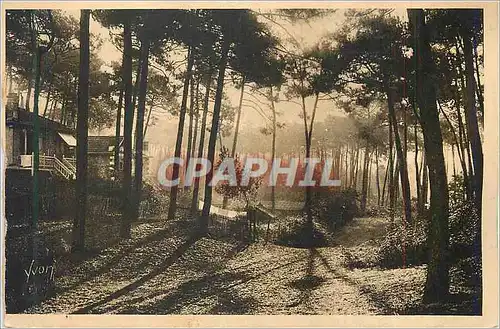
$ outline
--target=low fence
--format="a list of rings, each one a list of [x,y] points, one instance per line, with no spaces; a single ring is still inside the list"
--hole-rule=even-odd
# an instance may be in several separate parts
[[[213,213],[212,210],[209,224],[209,231],[213,236],[231,238],[239,241],[251,243],[259,241],[270,242],[275,241],[278,237],[289,229],[287,223],[288,221],[286,217],[282,217],[275,214],[261,205],[251,207],[245,212],[232,212],[238,215],[232,217],[223,215],[227,212],[231,212],[230,210],[221,209],[217,207],[213,207]]]

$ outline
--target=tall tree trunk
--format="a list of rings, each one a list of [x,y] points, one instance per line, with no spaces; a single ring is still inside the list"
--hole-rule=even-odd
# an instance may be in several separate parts
[[[367,201],[366,205],[369,206],[372,199],[373,194],[372,191],[372,168],[373,164],[372,159],[373,152],[370,152],[369,154],[368,167],[368,175],[367,180],[368,178],[367,189]]]
[[[47,112],[49,105],[50,98],[52,89],[50,85],[49,88],[49,89],[47,93],[46,101],[44,110],[43,115],[43,117],[46,117],[47,116]]]
[[[387,86],[387,93],[389,114],[391,117],[391,122],[393,126],[396,148],[396,152],[399,165],[399,170],[401,182],[403,205],[404,210],[405,220],[407,224],[411,224],[412,220],[411,215],[410,188],[409,183],[407,166],[405,152],[402,145],[399,133],[398,124],[395,112],[394,103],[394,92],[391,87]],[[405,131],[405,136],[407,135]]]
[[[451,144],[452,157],[452,161],[453,175],[455,178],[457,175],[456,169],[455,156],[455,149],[454,144]]]
[[[370,151],[368,146],[365,147],[364,156],[363,166],[362,179],[362,187],[361,196],[360,209],[362,214],[365,214],[367,201],[368,185],[368,177],[369,159],[369,155]]]
[[[415,168],[416,182],[417,204],[417,211],[419,216],[423,216],[423,212],[420,211],[423,210],[422,204],[423,202],[421,192],[420,175],[418,159],[419,150],[418,135],[417,122],[415,122],[414,125],[414,132],[415,154],[414,160]]]
[[[427,159],[424,152],[423,157],[423,163],[421,167],[422,169],[422,176],[421,174],[422,180],[421,186],[422,200],[422,210],[423,208],[424,210],[426,204],[428,203],[429,196],[428,191],[429,193],[429,173],[427,165]]]
[[[466,75],[466,123],[469,140],[470,141],[474,172],[472,182],[473,182],[474,198],[479,215],[481,215],[483,176],[483,153],[477,117],[475,92],[476,84],[474,74],[473,53],[471,37],[471,31],[461,27],[460,32],[462,37],[464,46],[465,67]]]
[[[194,112],[195,118],[194,132],[192,144],[191,157],[195,157],[196,151],[196,145],[198,132],[199,124],[199,97],[200,77],[199,79],[198,77],[196,86],[195,105],[195,114]]]
[[[120,234],[122,238],[130,238],[131,230],[131,223],[133,215],[133,194],[131,173],[132,167],[132,137],[134,110],[132,99],[133,90],[132,77],[132,29],[130,19],[124,23],[123,42],[124,46],[123,55],[123,75],[122,80],[124,84],[124,107],[125,111],[124,120],[123,144],[124,148],[123,164],[122,199],[122,221],[120,229]]]
[[[12,65],[8,65],[8,94],[12,93],[13,87],[12,89],[13,83],[13,78],[12,69]]]
[[[360,148],[358,144],[355,158],[354,177],[353,178],[354,189],[357,190],[358,184],[358,174],[359,170],[360,154]]]
[[[202,158],[203,156],[205,135],[206,131],[206,126],[208,111],[209,102],[210,96],[210,92],[212,80],[212,76],[211,71],[207,76],[205,98],[204,96],[203,112],[202,123],[201,121],[200,137],[198,149],[198,158]],[[198,213],[198,198],[199,194],[200,178],[196,178],[194,182],[193,194],[192,196],[191,209],[192,213]]]
[[[390,219],[393,223],[395,215],[395,188],[393,172],[394,170],[393,142],[393,131],[392,116],[390,115],[388,116],[389,126],[389,166],[388,170],[389,184],[388,186],[389,206]]]
[[[135,173],[134,178],[135,182],[134,187],[135,188],[134,195],[134,219],[139,219],[139,209],[142,196],[143,161],[143,154],[144,136],[143,132],[144,128],[144,121],[146,101],[148,81],[149,57],[150,42],[148,37],[146,36],[141,39],[141,51],[142,49],[140,64],[141,62],[141,67],[139,79],[139,88],[138,99],[137,114],[135,138]]]
[[[319,98],[319,94],[316,94],[311,117],[310,123],[308,128],[307,120],[307,116],[305,104],[305,99],[306,98],[302,97],[302,107],[304,119],[304,124],[306,144],[306,159],[310,158],[311,154],[312,134],[314,121],[318,102]],[[310,233],[310,238],[312,239],[313,222],[312,213],[312,186],[306,186],[305,211],[306,209],[306,221],[308,229]],[[309,166],[310,164],[306,165]]]
[[[194,104],[194,100],[195,92],[194,80],[191,76],[190,87],[190,100],[189,113],[188,134],[187,147],[186,151],[185,174],[187,171],[188,165],[191,158],[191,154],[193,145],[192,143],[193,133],[193,126]],[[189,190],[189,186],[185,186],[184,188],[185,190]]]
[[[445,118],[449,125],[456,145],[457,145],[457,149],[459,158],[461,161],[461,163],[465,164],[465,162],[463,162],[463,158],[461,152],[461,150],[459,146],[461,142],[459,138],[456,133],[455,129],[451,121],[446,113],[440,104],[439,99],[437,103],[441,112]],[[453,148],[453,144],[452,142],[452,146]]]
[[[385,206],[383,205],[386,204],[386,192],[385,194],[387,184],[389,173],[389,160],[388,158],[387,164],[385,170],[384,180],[383,183],[381,201],[381,206]],[[389,194],[388,192],[387,194]]]
[[[190,47],[188,51],[188,60],[185,79],[184,77],[183,93],[181,107],[179,115],[179,120],[176,143],[174,156],[180,159],[181,153],[182,143],[186,112],[188,95],[189,85],[191,78],[192,69],[194,61],[194,50]],[[173,220],[175,217],[177,206],[177,202],[178,186],[176,185],[171,187],[170,194],[170,201],[168,213],[168,220]],[[179,178],[179,173],[180,169],[179,165],[175,164],[173,165],[172,180],[174,181]]]
[[[137,99],[138,97],[140,80],[142,67],[142,62],[141,53],[142,55],[144,51],[142,43],[139,50],[140,57],[138,58],[136,71],[135,74],[135,79],[133,89],[133,93],[132,100],[134,111],[134,115],[136,114],[135,111],[137,103]]]
[[[469,141],[462,115],[461,107],[460,105],[462,100],[466,99],[466,85],[464,77],[465,75],[464,71],[462,67],[463,61],[460,51],[457,51],[455,59],[455,66],[457,69],[457,76],[461,78],[456,79],[455,105],[457,113],[457,119],[459,128],[460,146],[464,157],[467,156],[467,160],[466,164],[464,159],[465,170],[464,173],[464,177],[468,200],[473,198],[473,184],[474,176],[472,162],[469,145]],[[455,44],[456,48],[460,49],[459,39],[457,35]],[[463,107],[467,107],[465,103]]]
[[[149,108],[147,117],[143,132],[143,139],[145,139],[148,127],[149,127],[151,115],[153,107],[153,105],[152,104]]]
[[[26,111],[30,111],[30,104],[31,96],[33,85],[33,77],[31,73],[30,76],[28,78],[28,86],[26,98],[25,103],[25,107]],[[36,63],[33,64],[36,65]]]
[[[242,79],[241,86],[239,103],[237,111],[237,117],[235,127],[234,135],[231,153],[231,157],[234,158],[236,151],[237,142],[239,130],[241,115],[242,108],[242,104],[244,97],[245,80],[245,76],[243,74]]]
[[[380,180],[380,176],[379,159],[379,155],[378,146],[375,151],[376,152],[375,156],[376,166],[376,178],[377,196],[377,206],[380,207],[381,205],[381,197]]]
[[[55,119],[55,117],[58,101],[56,98],[53,98],[52,102],[50,107],[49,118],[54,121]]]
[[[399,173],[400,169],[399,165],[399,161],[396,155],[395,162],[395,166],[393,174],[394,183],[395,193],[395,204],[398,204],[400,193],[400,186],[399,181],[400,183],[400,177]]]
[[[479,106],[479,110],[482,115],[481,117],[484,118],[484,99],[483,92],[481,88],[482,84],[481,83],[479,68],[479,61],[477,47],[477,43],[475,34],[472,34],[473,42],[472,46],[474,58],[474,63],[476,83],[476,90],[478,101]]]
[[[214,163],[216,142],[219,129],[220,114],[222,99],[224,84],[224,80],[228,58],[230,43],[227,36],[225,36],[223,42],[221,54],[221,58],[219,63],[217,84],[213,114],[207,153],[207,160],[212,164]],[[212,187],[210,183],[214,173],[213,166],[206,176],[205,185],[205,190],[204,203],[200,220],[201,234],[207,234],[208,232],[210,209],[212,201]]]
[[[243,74],[242,78],[239,103],[237,111],[237,115],[234,134],[233,142],[231,152],[231,158],[235,157],[238,136],[240,123],[242,107],[242,103],[244,98],[245,81],[245,77]],[[225,194],[223,197],[223,209],[227,208],[228,198]]]
[[[87,212],[87,195],[88,137],[89,88],[90,54],[90,33],[89,29],[90,21],[90,10],[81,10],[80,27],[80,56],[79,75],[78,98],[77,134],[76,167],[76,193],[78,209],[75,213],[75,220],[73,224],[73,243],[72,247],[73,251],[82,251],[85,247],[84,239],[85,233],[85,223]]]
[[[34,52],[34,66],[33,70],[34,74],[34,107],[33,111],[34,117],[33,123],[34,127],[33,132],[33,156],[32,163],[33,169],[32,173],[33,177],[32,202],[32,218],[33,258],[37,253],[37,247],[36,238],[38,230],[39,208],[40,197],[39,192],[39,146],[40,124],[38,113],[39,112],[38,105],[38,100],[40,92],[40,72],[42,60],[42,53],[36,39],[37,32],[34,17],[33,11],[30,17],[30,21],[32,37],[32,45]]]
[[[349,174],[348,160],[349,150],[349,144],[346,144],[345,157],[345,166],[344,164],[345,170],[345,175],[344,179],[345,183],[344,186],[346,186],[348,184]]]
[[[424,137],[425,153],[429,174],[431,194],[430,207],[430,216],[427,242],[430,255],[424,292],[424,302],[437,302],[445,300],[448,296],[450,283],[448,254],[449,238],[448,213],[448,189],[443,150],[443,142],[439,118],[439,114],[436,103],[436,92],[432,78],[435,74],[435,65],[431,51],[428,28],[425,23],[425,17],[423,9],[408,9],[410,28],[415,39],[415,44],[417,83],[416,87],[417,93],[417,99],[421,114],[420,118]]]
[[[334,175],[335,178],[340,180],[341,173],[343,169],[342,166],[343,166],[342,159],[341,151],[341,147],[337,147],[335,151],[336,155],[336,163]],[[332,153],[333,155],[333,151],[332,149]]]
[[[62,101],[61,108],[60,123],[63,125],[65,125],[66,112],[66,108],[67,100],[65,97]]]
[[[274,162],[274,159],[276,155],[276,137],[277,129],[276,112],[275,107],[273,89],[271,85],[270,90],[271,108],[273,116],[273,120],[272,122],[273,126],[272,139],[272,148],[271,161]],[[272,208],[273,214],[275,211],[275,184],[272,184],[271,189],[271,196]],[[274,183],[274,177],[273,175],[272,180]]]
[[[219,130],[217,133],[218,138],[219,142],[219,149],[222,150],[224,146],[223,143],[222,133],[220,129]],[[219,124],[219,128],[222,124],[222,118],[221,117]]]
[[[120,176],[120,144],[121,138],[120,134],[121,130],[121,122],[122,110],[124,94],[124,86],[122,81],[121,85],[119,97],[118,104],[116,120],[115,135],[114,158],[114,175],[117,180]]]

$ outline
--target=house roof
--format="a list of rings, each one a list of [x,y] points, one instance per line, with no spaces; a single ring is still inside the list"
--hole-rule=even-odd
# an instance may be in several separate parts
[[[115,136],[88,136],[88,152],[91,153],[108,153],[113,151],[114,150],[115,142]],[[123,136],[120,136],[120,145],[122,144],[123,140]]]
[[[11,126],[17,125],[25,127],[33,127],[34,125],[35,114],[34,113],[18,107],[13,109],[6,109],[6,125]],[[42,116],[38,115],[41,130],[50,130],[64,133],[69,134],[75,134],[75,129],[68,127],[64,125],[59,122],[51,120]]]
[[[75,147],[77,146],[77,142],[74,136],[73,135],[64,133],[58,132],[58,134],[68,146]]]

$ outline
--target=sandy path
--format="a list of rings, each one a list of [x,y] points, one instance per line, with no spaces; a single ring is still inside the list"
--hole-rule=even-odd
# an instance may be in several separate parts
[[[354,247],[375,238],[383,225],[379,219],[354,220],[336,239],[345,246],[312,249],[299,249],[271,245],[255,244],[242,251],[239,245],[206,238],[193,240],[186,234],[174,234],[164,228],[158,228],[147,237],[111,248],[94,258],[84,262],[65,276],[57,280],[58,295],[27,311],[31,313],[81,313],[180,314],[395,314],[408,303],[418,300],[419,294],[414,291],[422,285],[424,268],[389,270],[370,269],[362,270],[349,270],[343,264],[345,247]]]

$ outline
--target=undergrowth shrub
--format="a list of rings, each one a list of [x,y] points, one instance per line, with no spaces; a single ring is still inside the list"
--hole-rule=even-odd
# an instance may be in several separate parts
[[[322,223],[326,225],[331,232],[334,232],[351,220],[358,214],[358,207],[356,202],[357,196],[357,192],[353,189],[340,190],[329,188],[322,188],[315,191],[315,192],[312,204],[313,215]]]
[[[449,185],[450,200],[449,217],[449,260],[452,265],[462,267],[471,280],[480,280],[481,248],[481,220],[477,210],[472,200],[466,200],[463,180],[462,176],[454,176]],[[404,227],[400,221],[391,227],[381,242],[377,255],[377,262],[379,266],[390,268],[401,267],[404,261],[406,265],[419,265],[427,262],[428,256],[426,243],[428,222],[427,217],[430,213],[423,217],[416,217],[411,227]]]
[[[286,222],[287,229],[279,234],[275,244],[277,244],[295,247],[319,247],[328,245],[331,240],[331,234],[336,231],[354,218],[358,211],[356,200],[357,194],[355,190],[351,189],[341,191],[333,188],[317,188],[313,191],[313,195],[311,207],[314,223],[312,227],[305,222],[306,216],[306,211],[300,216],[298,220]]]
[[[384,238],[381,242],[375,257],[377,264],[385,268],[396,268],[405,265],[419,265],[427,261],[426,234],[426,221],[421,218],[415,218],[412,227],[404,226],[402,222],[398,221],[392,224]]]
[[[141,197],[140,216],[145,217],[158,215],[167,211],[169,203],[169,194],[158,185],[153,182],[149,181],[145,181],[143,184],[143,188]]]
[[[302,221],[303,222],[295,222],[291,223],[288,229],[279,234],[274,244],[281,245],[290,247],[301,248],[305,248],[324,247],[329,244],[329,240],[326,233],[320,230],[316,227],[311,227]]]

